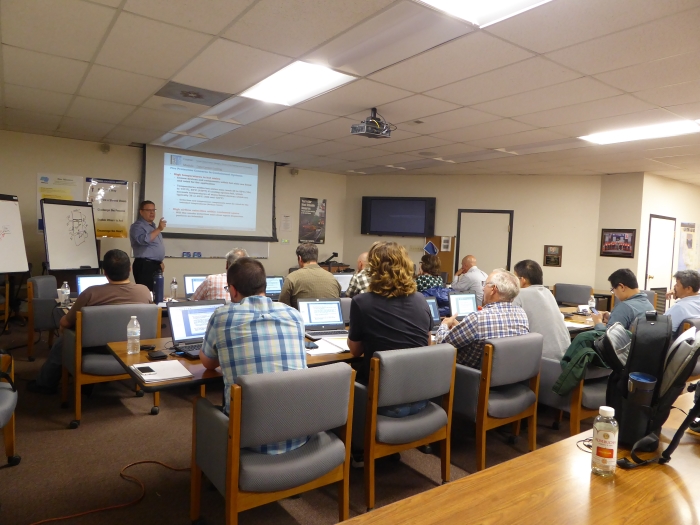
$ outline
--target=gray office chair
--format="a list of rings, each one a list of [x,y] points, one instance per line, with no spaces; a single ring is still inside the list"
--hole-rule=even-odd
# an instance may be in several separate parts
[[[612,373],[610,369],[590,366],[586,369],[585,377],[567,396],[561,396],[553,392],[552,388],[563,371],[559,360],[543,357],[541,364],[541,373],[539,397],[539,403],[551,407],[559,411],[557,418],[552,427],[558,429],[564,411],[570,414],[570,435],[580,434],[580,424],[582,420],[598,415],[599,407],[605,405],[608,376]]]
[[[33,354],[35,331],[49,330],[48,343],[50,349],[53,343],[54,330],[58,327],[55,312],[58,305],[56,301],[58,297],[57,290],[57,282],[55,277],[51,275],[41,275],[43,276],[32,277],[27,280],[27,295],[28,299],[27,306],[28,325],[27,334],[27,355],[29,361],[34,361]]]
[[[682,321],[673,336],[673,340],[675,341],[675,339],[692,326],[695,326],[700,331],[700,317],[696,318],[688,318]],[[699,359],[688,381],[696,381],[700,379],[700,360]]]
[[[303,370],[239,376],[231,389],[230,418],[205,398],[198,398],[194,404],[191,480],[190,518],[193,522],[199,520],[202,472],[226,499],[226,524],[237,524],[239,512],[333,483],[338,483],[339,521],[347,520],[349,513],[349,486],[350,442],[352,431],[353,387],[355,372],[345,362]],[[311,436],[306,444],[294,450],[276,455],[263,454],[247,450],[247,448],[302,437]]]
[[[558,283],[554,285],[554,295],[558,304],[561,304],[575,306],[585,304],[587,304],[590,297],[593,293],[592,287],[585,285]]]
[[[63,336],[63,352],[62,404],[67,407],[68,393],[68,375],[73,375],[75,419],[71,421],[69,428],[76,429],[81,423],[81,389],[82,385],[130,379],[130,375],[124,369],[118,360],[105,348],[108,343],[126,341],[126,328],[132,315],[136,315],[140,324],[140,339],[160,338],[161,330],[161,308],[154,304],[124,304],[118,305],[86,306],[77,312],[75,329],[65,329]],[[158,413],[159,393],[154,392],[154,409],[150,412],[154,415]]]
[[[350,323],[350,312],[351,308],[352,298],[344,297],[340,298],[342,314],[343,321],[346,325]]]
[[[9,466],[14,466],[20,463],[21,457],[16,454],[15,445],[15,410],[17,402],[17,392],[14,383],[14,370],[12,357],[8,354],[0,354],[0,369],[2,372],[2,379],[0,379],[0,426],[3,430],[3,437],[6,455]]]
[[[440,441],[441,475],[444,483],[450,480],[450,439],[456,356],[456,349],[448,344],[416,348],[376,352],[372,358],[368,386],[355,383],[355,413],[353,427],[353,443],[356,451],[364,444],[364,465],[366,507],[371,510],[375,505],[375,460],[399,452]],[[394,418],[377,414],[379,408],[416,402],[441,398],[441,406],[429,400],[428,406],[417,413],[403,418]]]
[[[476,423],[477,430],[476,441],[476,456],[477,470],[484,470],[485,463],[486,431],[512,422],[515,436],[519,434],[521,419],[528,418],[528,440],[530,452],[536,450],[536,433],[537,401],[540,377],[540,364],[542,356],[542,335],[535,333],[512,337],[488,339],[485,344],[481,371],[458,364],[456,373],[454,411],[468,418]]]

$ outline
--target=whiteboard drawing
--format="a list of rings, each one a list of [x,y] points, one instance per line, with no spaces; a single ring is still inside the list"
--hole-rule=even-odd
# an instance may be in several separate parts
[[[88,227],[87,218],[80,209],[74,209],[67,217],[67,224],[69,237],[74,243],[76,247],[84,243],[88,238]]]
[[[10,235],[11,231],[10,232],[10,227],[6,225],[1,225],[0,228],[0,241],[2,241],[2,240],[5,236]]]

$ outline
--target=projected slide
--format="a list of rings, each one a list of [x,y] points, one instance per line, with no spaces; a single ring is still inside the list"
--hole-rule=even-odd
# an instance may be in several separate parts
[[[197,230],[227,230],[254,231],[256,227],[257,199],[258,195],[258,165],[208,158],[164,153],[163,209],[159,216],[165,217],[168,223],[168,228],[183,228]]]

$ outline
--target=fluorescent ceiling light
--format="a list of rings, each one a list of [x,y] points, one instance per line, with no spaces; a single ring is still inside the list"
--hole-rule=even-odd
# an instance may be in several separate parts
[[[240,96],[283,105],[290,106],[331,90],[356,79],[354,77],[334,71],[323,66],[297,61],[268,77],[244,92]]]
[[[599,144],[609,144],[639,140],[676,136],[681,135],[700,132],[700,126],[697,122],[691,121],[678,121],[672,122],[629,128],[597,133],[579,137],[580,139]]]
[[[422,3],[453,16],[463,19],[482,28],[519,14],[538,6],[547,3],[552,0],[418,0]]]

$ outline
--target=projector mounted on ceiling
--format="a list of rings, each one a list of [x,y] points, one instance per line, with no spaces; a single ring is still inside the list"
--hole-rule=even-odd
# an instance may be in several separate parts
[[[371,108],[371,115],[366,118],[362,123],[351,125],[351,134],[373,138],[390,138],[392,129],[396,127],[385,121],[379,116],[377,114],[376,108]]]

